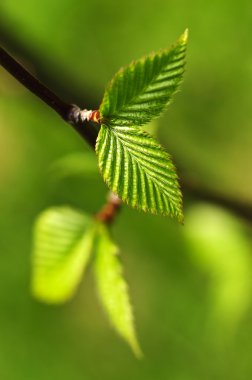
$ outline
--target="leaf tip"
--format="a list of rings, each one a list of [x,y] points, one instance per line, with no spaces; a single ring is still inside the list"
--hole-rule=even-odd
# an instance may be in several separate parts
[[[184,226],[184,216],[182,212],[179,216],[178,220],[181,225]]]
[[[182,200],[180,205],[179,205],[177,217],[178,222],[182,225],[184,225],[184,216],[183,209]]]
[[[130,345],[133,352],[135,356],[138,360],[140,360],[144,358],[144,355],[140,346],[137,340],[135,339],[134,338],[134,342],[130,342]]]
[[[189,29],[187,27],[181,36],[180,35],[179,42],[186,44],[188,40],[189,33]]]

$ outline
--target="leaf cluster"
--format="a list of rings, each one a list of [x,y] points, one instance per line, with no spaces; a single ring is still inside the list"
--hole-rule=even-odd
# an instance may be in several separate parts
[[[92,263],[99,298],[112,324],[121,337],[128,342],[137,357],[141,357],[141,351],[136,336],[132,309],[127,284],[124,278],[118,248],[111,238],[108,227],[86,214],[68,207],[55,207],[45,211],[39,216],[35,225],[33,257],[32,290],[34,297],[44,302],[52,304],[60,304],[66,302],[72,297],[83,277],[89,263]]]
[[[96,150],[100,172],[109,188],[125,202],[134,208],[155,214],[169,215],[183,222],[182,199],[175,168],[170,156],[154,137],[141,128],[158,116],[170,103],[181,82],[184,70],[187,39],[187,30],[173,47],[158,53],[154,53],[131,64],[117,73],[106,90],[99,110],[101,125],[96,144]],[[128,343],[137,356],[141,357],[141,350],[138,343],[135,330],[131,303],[118,252],[118,248],[112,239],[107,226],[91,216],[67,207],[55,207],[44,211],[37,219],[34,231],[32,290],[34,296],[44,302],[58,304],[65,302],[72,297],[82,279],[88,264],[92,264],[99,297],[110,320],[115,329]],[[83,176],[82,162],[83,156],[88,164],[84,172],[90,176],[94,174],[94,163],[90,155],[72,155],[54,164],[53,171],[60,178],[73,175]]]
[[[186,50],[188,34],[187,29],[174,46],[159,53],[155,53],[141,59],[120,70],[114,77],[106,90],[99,110],[101,115],[102,125],[97,139],[96,148],[100,171],[109,188],[132,207],[155,214],[160,214],[174,216],[181,222],[183,221],[182,204],[182,197],[175,168],[169,155],[152,136],[140,128],[160,115],[170,103],[174,93],[178,90],[184,71]]]

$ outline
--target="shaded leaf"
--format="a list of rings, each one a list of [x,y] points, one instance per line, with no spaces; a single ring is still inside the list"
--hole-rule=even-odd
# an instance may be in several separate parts
[[[187,29],[173,47],[158,53],[154,53],[132,63],[128,66],[120,70],[114,77],[105,92],[103,100],[100,108],[100,112],[105,124],[116,125],[143,125],[150,121],[155,117],[159,115],[170,102],[174,94],[178,89],[180,83],[184,72],[186,50],[188,35]]]
[[[90,218],[86,215],[66,207],[51,208],[43,212],[38,218],[35,226],[34,237],[33,267],[32,280],[32,292],[35,297],[49,303],[60,303],[65,301],[72,296],[81,278],[91,253],[94,232],[94,228]]]
[[[120,197],[124,201],[135,208],[156,214],[156,213],[178,217],[179,222],[183,220],[182,207],[182,198],[177,179],[177,175],[173,164],[167,152],[147,133],[136,127],[108,126],[102,125],[97,141],[96,150],[100,170],[105,181],[110,189]]]
[[[133,312],[129,297],[127,284],[123,277],[122,268],[118,255],[118,248],[111,239],[107,228],[103,225],[99,225],[96,248],[96,253],[94,266],[95,270],[95,276],[99,295],[102,303],[114,328],[129,344],[137,357],[141,357],[142,355],[136,336],[133,318]]]

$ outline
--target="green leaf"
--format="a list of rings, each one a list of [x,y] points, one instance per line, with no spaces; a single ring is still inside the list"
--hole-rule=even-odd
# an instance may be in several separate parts
[[[32,281],[32,292],[35,297],[43,301],[50,303],[60,303],[69,299],[73,294],[81,278],[90,256],[93,241],[94,231],[94,227],[90,217],[79,212],[66,207],[51,208],[45,211],[39,216],[35,225],[34,238],[33,266]]]
[[[118,255],[118,247],[113,242],[105,225],[99,224],[98,229],[95,260],[94,264],[95,274],[99,296],[102,303],[114,328],[131,347],[137,357],[141,357],[142,355],[136,336],[133,318],[133,312],[129,297],[127,284],[123,278],[122,267]]]
[[[161,113],[170,102],[174,94],[178,89],[181,82],[184,71],[186,50],[188,35],[187,29],[174,46],[167,50],[152,54],[134,62],[125,68],[121,69],[114,77],[105,92],[103,100],[100,109],[101,116],[104,120],[104,124],[129,126],[134,125],[143,125],[150,121]]]
[[[177,175],[172,162],[167,152],[148,134],[144,131],[136,127],[108,126],[102,125],[98,137],[96,145],[96,152],[98,156],[99,167],[103,177],[109,188],[123,200],[131,206],[135,208],[156,214],[156,213],[173,216],[177,217],[179,221],[183,222],[182,205],[182,198],[177,179]]]

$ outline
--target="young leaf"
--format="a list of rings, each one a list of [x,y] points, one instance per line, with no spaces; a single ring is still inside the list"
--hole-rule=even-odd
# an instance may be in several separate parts
[[[112,241],[105,225],[100,224],[98,232],[96,249],[95,264],[95,277],[100,298],[106,312],[113,326],[116,330],[128,343],[137,357],[141,357],[142,355],[136,336],[133,318],[133,312],[128,293],[128,288],[122,273],[122,267],[118,255],[118,248]]]
[[[137,125],[143,125],[150,121],[155,117],[159,115],[170,102],[174,94],[177,90],[182,79],[185,63],[185,58],[188,34],[187,29],[174,46],[159,53],[155,53],[134,62],[125,68],[121,69],[114,77],[105,92],[103,100],[99,110],[105,124],[126,126]]]
[[[35,297],[43,301],[50,303],[60,303],[69,299],[73,294],[80,280],[91,253],[94,231],[94,227],[89,217],[81,213],[66,207],[57,207],[46,210],[39,216],[35,226],[34,237],[33,267],[32,280],[32,292]]]
[[[137,127],[109,126],[102,125],[98,137],[96,145],[99,167],[103,177],[109,188],[115,193],[124,201],[133,207],[156,214],[158,213],[177,217],[179,221],[183,221],[182,206],[182,198],[177,179],[177,175],[172,162],[167,152],[148,134]]]

